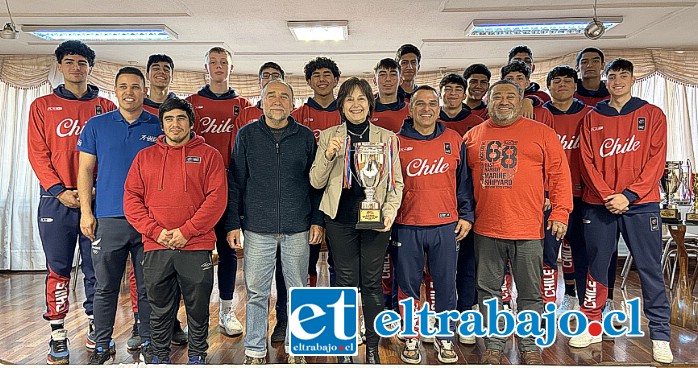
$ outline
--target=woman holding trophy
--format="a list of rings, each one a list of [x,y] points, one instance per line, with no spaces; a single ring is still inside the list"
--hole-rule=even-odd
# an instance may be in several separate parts
[[[398,140],[394,133],[369,123],[375,104],[369,83],[365,80],[351,77],[341,85],[338,94],[337,103],[343,124],[321,131],[316,157],[310,172],[310,182],[313,187],[324,190],[319,210],[325,214],[326,230],[335,265],[337,287],[361,287],[363,311],[366,320],[366,364],[379,364],[378,346],[379,338],[373,327],[373,322],[384,306],[381,281],[383,261],[390,235],[390,230],[401,202],[403,186],[398,150]],[[352,357],[338,357],[340,363],[352,363]]]

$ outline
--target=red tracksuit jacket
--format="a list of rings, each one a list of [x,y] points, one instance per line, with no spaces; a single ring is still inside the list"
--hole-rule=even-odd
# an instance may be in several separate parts
[[[585,104],[589,106],[594,107],[597,103],[605,100],[609,100],[610,95],[606,87],[604,82],[601,82],[599,89],[594,91],[585,89],[583,85],[581,80],[578,80],[577,85],[577,90],[573,96],[578,99]]]
[[[463,107],[460,113],[455,116],[454,118],[450,118],[442,109],[439,116],[438,121],[444,124],[446,128],[454,129],[461,137],[469,130],[473,127],[483,122],[482,118],[474,114],[471,110],[467,108],[467,105],[463,104]]]
[[[238,95],[231,87],[227,93],[219,96],[213,93],[207,85],[197,93],[186,98],[193,105],[196,116],[195,132],[203,137],[207,143],[218,150],[223,157],[225,167],[228,168],[233,147],[238,127],[237,118],[245,107],[252,106],[248,100]]]
[[[379,101],[378,96],[376,96],[376,106],[369,121],[378,126],[391,131],[397,134],[402,126],[403,122],[409,115],[409,105],[403,101],[399,101],[395,103],[387,104],[381,104]]]
[[[53,94],[40,97],[32,102],[29,113],[28,132],[28,157],[31,165],[39,180],[41,186],[55,197],[67,188],[73,189],[77,187],[78,162],[79,152],[76,148],[80,134],[86,123],[93,116],[111,111],[116,109],[115,104],[109,100],[98,96],[98,91],[97,87],[89,85],[87,94],[79,99],[61,85],[55,89]]]
[[[236,121],[236,126],[238,130],[243,126],[248,124],[254,121],[259,119],[264,113],[261,107],[260,100],[255,105],[249,106],[243,109]]]
[[[543,106],[551,112],[553,117],[552,124],[548,125],[555,130],[565,152],[570,169],[572,179],[573,197],[582,197],[582,189],[580,149],[580,128],[584,118],[592,108],[575,99],[573,103],[567,111],[562,111],[554,107],[550,101]]]
[[[636,97],[632,97],[619,112],[606,101],[599,102],[585,118],[581,130],[580,146],[582,165],[582,177],[585,185],[582,198],[584,202],[598,205],[605,204],[604,198],[617,193],[624,193],[633,205],[660,202],[659,182],[663,174],[666,159],[667,131],[666,117],[660,108]]]
[[[311,98],[308,98],[307,102],[297,109],[294,110],[291,114],[296,121],[312,130],[315,136],[316,142],[319,141],[319,136],[321,131],[341,124],[341,117],[337,108],[336,100],[331,103],[327,108],[324,108]]]
[[[168,249],[155,242],[163,229],[171,230],[179,228],[183,235],[188,241],[182,250],[214,250],[216,239],[214,227],[223,214],[227,204],[227,177],[220,153],[214,148],[204,143],[204,139],[196,135],[184,146],[171,146],[164,143],[165,135],[158,137],[156,145],[141,150],[137,155],[130,169],[125,183],[124,210],[126,218],[143,237],[144,251]]]
[[[482,119],[484,120],[482,121],[489,119],[487,104],[484,100],[482,100],[480,105],[474,109],[470,109],[473,114],[476,115]]]

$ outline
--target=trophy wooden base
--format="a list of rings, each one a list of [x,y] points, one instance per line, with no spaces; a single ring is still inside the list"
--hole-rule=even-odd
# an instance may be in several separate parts
[[[669,231],[677,246],[677,252],[679,273],[676,286],[672,292],[670,324],[679,326],[696,331],[698,328],[698,322],[696,318],[698,314],[696,298],[692,296],[698,274],[695,270],[689,274],[688,265],[688,256],[684,241],[686,229],[685,224],[668,226]]]
[[[384,226],[382,219],[382,211],[379,209],[359,209],[358,217],[358,221],[355,228],[362,230],[382,229]]]
[[[698,213],[687,213],[686,216],[686,222],[692,224],[698,225]]]
[[[678,224],[682,222],[681,215],[678,209],[672,208],[663,208],[665,209],[660,209],[660,216],[662,220],[663,223],[674,224]]]

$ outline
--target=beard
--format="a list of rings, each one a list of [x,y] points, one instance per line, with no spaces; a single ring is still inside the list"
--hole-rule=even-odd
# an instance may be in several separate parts
[[[517,116],[517,112],[514,110],[512,110],[508,113],[503,113],[497,110],[495,110],[493,115],[497,120],[502,121],[508,121],[512,120]]]

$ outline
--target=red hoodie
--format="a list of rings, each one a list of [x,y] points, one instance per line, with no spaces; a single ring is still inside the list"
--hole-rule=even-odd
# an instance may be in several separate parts
[[[138,153],[130,169],[125,183],[124,208],[126,218],[143,237],[144,251],[168,249],[155,242],[163,229],[171,230],[179,228],[183,235],[188,241],[182,250],[214,250],[216,236],[213,228],[225,211],[227,200],[227,179],[222,156],[216,149],[204,143],[204,139],[196,134],[185,146],[171,146],[165,143],[165,135],[158,137],[156,145],[142,150]]]

